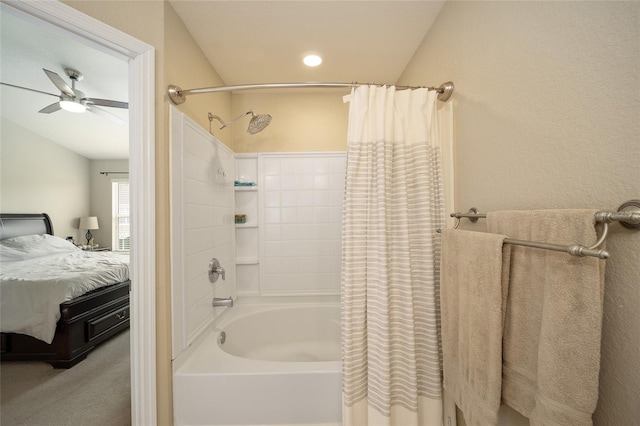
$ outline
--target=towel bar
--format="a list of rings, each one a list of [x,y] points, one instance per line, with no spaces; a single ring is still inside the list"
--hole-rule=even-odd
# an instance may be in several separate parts
[[[563,252],[580,257],[586,256],[593,257],[597,257],[601,259],[605,259],[609,258],[609,253],[605,250],[588,248],[580,245],[574,245],[566,246],[544,243],[506,238],[503,242],[510,244],[550,250]]]
[[[568,253],[575,256],[586,256],[597,257],[601,259],[608,259],[609,253],[605,250],[595,249],[602,244],[606,238],[608,231],[608,224],[614,222],[620,222],[621,225],[629,229],[640,229],[640,200],[629,200],[621,205],[616,212],[603,211],[595,213],[595,221],[603,224],[602,234],[592,246],[588,247],[580,245],[575,245],[565,246],[538,242],[510,239],[508,238],[504,240],[505,243],[557,251]],[[486,218],[486,213],[480,213],[474,206],[467,213],[451,213],[450,216],[457,219],[453,229],[458,228],[461,218],[467,218],[474,223],[480,218]]]

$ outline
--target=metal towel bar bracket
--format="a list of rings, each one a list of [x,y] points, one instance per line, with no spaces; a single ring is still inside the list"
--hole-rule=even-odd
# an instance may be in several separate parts
[[[509,239],[505,239],[506,243],[538,248],[546,249],[565,252],[575,256],[590,256],[605,259],[609,257],[609,253],[605,250],[598,250],[597,247],[601,245],[606,239],[608,232],[608,224],[614,222],[620,222],[623,227],[636,230],[640,229],[640,200],[629,200],[621,205],[616,212],[603,211],[595,213],[595,221],[603,224],[601,234],[597,241],[592,245],[588,247],[577,245],[564,246],[552,244],[520,240]],[[473,206],[467,213],[452,213],[449,215],[457,220],[453,228],[454,229],[458,228],[461,218],[466,218],[475,223],[479,218],[486,218],[486,214],[477,212],[479,211]]]
[[[629,200],[621,205],[616,212],[600,212],[596,213],[596,221],[606,223],[610,223],[615,221],[620,222],[621,225],[629,229],[640,229],[640,200]]]

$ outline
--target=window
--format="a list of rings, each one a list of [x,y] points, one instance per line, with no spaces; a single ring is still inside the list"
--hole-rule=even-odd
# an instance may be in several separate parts
[[[129,180],[118,179],[120,180],[112,180],[112,250],[115,251],[129,252],[130,248],[130,215]]]

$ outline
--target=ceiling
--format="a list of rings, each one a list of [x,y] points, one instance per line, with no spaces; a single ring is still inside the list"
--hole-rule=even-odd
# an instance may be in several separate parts
[[[127,62],[88,45],[79,39],[34,19],[17,15],[3,7],[0,11],[0,78],[1,82],[59,95],[59,91],[45,74],[43,68],[55,72],[71,87],[71,83],[63,68],[71,67],[84,74],[84,79],[76,84],[76,88],[84,92],[87,97],[128,102],[128,66]],[[60,100],[53,96],[0,85],[0,115],[31,131],[89,159],[127,159],[129,154],[127,122],[118,123],[89,112],[79,114],[61,110],[48,114],[38,113],[41,109]],[[103,109],[128,121],[128,110],[104,107]]]
[[[316,81],[328,82],[395,83],[419,46],[446,0],[380,1],[351,0],[347,1],[265,1],[169,0],[171,4],[226,85]],[[70,67],[79,70],[86,77],[76,85],[88,97],[128,101],[127,63],[79,40],[35,21],[27,21],[2,9],[0,15],[0,49],[2,56],[0,67],[0,81],[55,94],[59,92],[41,69],[51,70],[68,81],[63,68]],[[37,113],[40,109],[56,101],[54,97],[2,85],[0,89],[1,115],[18,124],[90,159],[119,159],[128,157],[128,127],[90,113],[77,114],[65,111],[48,114]],[[302,65],[302,59],[308,52],[323,56],[323,63],[314,69]],[[128,111],[114,108],[104,108],[126,120]]]
[[[169,1],[226,85],[261,83],[300,82],[306,81],[395,83],[413,56],[442,7],[445,0],[381,1],[214,1],[170,0]],[[325,59],[318,68],[308,68],[302,64],[302,57],[309,53],[318,53]]]

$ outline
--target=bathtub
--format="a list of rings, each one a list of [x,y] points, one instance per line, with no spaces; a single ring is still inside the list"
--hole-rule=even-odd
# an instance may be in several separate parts
[[[273,425],[296,424],[339,424],[341,419],[340,313],[337,302],[295,303],[241,303],[223,312],[209,330],[205,331],[197,340],[174,361],[174,419],[176,425]]]

